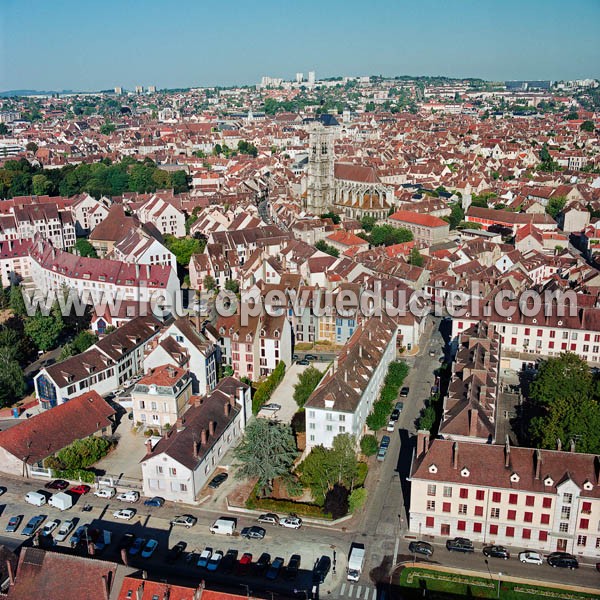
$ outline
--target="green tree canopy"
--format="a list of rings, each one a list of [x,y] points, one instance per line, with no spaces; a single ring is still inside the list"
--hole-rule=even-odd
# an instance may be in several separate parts
[[[415,245],[411,250],[409,257],[409,264],[419,267],[423,267],[425,260]]]
[[[323,219],[331,219],[334,224],[336,225],[340,223],[341,221],[341,217],[336,213],[330,211],[319,215]]]
[[[374,217],[368,216],[364,216],[361,220],[361,224],[363,228],[366,232],[371,232],[377,221]]]
[[[83,238],[79,238],[76,242],[74,247],[78,254],[83,257],[87,257],[98,258],[97,252],[92,244],[88,240]]]
[[[172,235],[165,235],[164,241],[166,246],[175,256],[178,264],[187,268],[193,254],[201,253],[204,250],[202,241],[192,237],[178,238]]]
[[[339,250],[331,245],[326,243],[324,240],[320,240],[315,244],[315,248],[320,251],[335,257],[339,257]]]
[[[236,476],[243,478],[258,478],[258,486],[264,491],[272,489],[274,479],[289,474],[297,454],[297,450],[294,435],[290,426],[264,419],[258,418],[252,420],[247,427],[242,441],[234,450],[234,455],[238,468]]]
[[[26,385],[23,371],[16,358],[16,352],[14,347],[4,346],[0,346],[0,407],[9,406],[22,397],[26,390]]]
[[[595,132],[594,131],[594,125],[593,121],[589,120],[586,120],[582,122],[580,126],[580,130],[591,133]]]
[[[324,374],[313,366],[309,366],[298,376],[298,381],[294,386],[294,390],[293,397],[299,408],[303,408],[305,403],[316,388]]]
[[[376,225],[372,228],[369,241],[373,246],[378,246],[383,245],[388,246],[414,240],[413,239],[413,234],[408,229],[402,228],[397,228],[388,224],[384,225]]]
[[[57,346],[60,336],[64,329],[64,322],[57,304],[51,310],[49,315],[45,316],[39,312],[33,316],[26,319],[24,327],[25,332],[33,341],[40,350],[45,351],[55,348]]]
[[[566,202],[566,197],[562,196],[551,197],[546,208],[546,212],[555,219],[556,219],[560,212],[564,209]]]

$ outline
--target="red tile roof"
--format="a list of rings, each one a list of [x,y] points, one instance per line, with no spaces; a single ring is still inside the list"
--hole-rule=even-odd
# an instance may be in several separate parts
[[[447,222],[437,217],[431,215],[416,213],[405,210],[399,210],[390,216],[389,218],[396,221],[410,223],[412,224],[431,228],[448,226]]]

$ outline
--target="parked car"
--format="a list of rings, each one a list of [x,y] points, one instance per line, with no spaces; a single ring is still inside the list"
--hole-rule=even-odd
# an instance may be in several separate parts
[[[61,479],[57,479],[47,483],[44,487],[47,489],[52,489],[61,491],[66,489],[69,487],[69,483],[66,481]]]
[[[140,496],[139,492],[135,491],[127,491],[116,495],[116,499],[123,502],[135,503],[139,501]]]
[[[174,564],[179,558],[185,550],[187,546],[187,543],[183,541],[180,541],[172,547],[168,552],[166,556],[166,562],[169,564]]]
[[[281,409],[281,405],[276,403],[270,403],[263,405],[260,410],[272,411],[273,412],[277,411]]]
[[[272,562],[266,572],[265,577],[270,580],[274,580],[277,579],[283,566],[285,561],[282,557],[276,557]]]
[[[165,499],[161,497],[156,496],[145,500],[144,503],[145,506],[157,507],[161,507],[165,504]]]
[[[226,473],[219,473],[219,474],[212,478],[208,485],[209,488],[214,489],[218,488],[218,487],[228,479],[228,474]]]
[[[152,538],[146,542],[141,552],[141,558],[150,558],[158,547],[158,541]]]
[[[576,569],[580,566],[576,558],[572,555],[568,553],[562,552],[554,552],[549,555],[547,559],[548,564],[554,568],[559,567],[563,568]]]
[[[498,545],[491,545],[483,548],[483,552],[484,556],[488,557],[501,558],[505,560],[509,559],[510,555],[508,551],[504,546]]]
[[[242,529],[241,533],[241,537],[248,539],[262,539],[265,537],[266,533],[265,529],[261,527],[255,526],[250,527],[246,527]]]
[[[298,354],[293,354],[292,359],[294,361],[298,360],[299,356]]]
[[[320,584],[324,583],[326,577],[331,567],[331,560],[329,556],[323,554],[318,560],[313,569],[313,582]]]
[[[280,520],[278,515],[273,513],[267,513],[260,515],[258,518],[258,522],[263,523],[278,525]]]
[[[383,462],[385,459],[387,453],[388,447],[389,446],[380,446],[376,458],[378,461]]]
[[[434,550],[432,545],[430,543],[422,541],[414,541],[409,544],[409,550],[411,553],[418,554],[429,557],[433,555]]]
[[[136,538],[135,534],[131,531],[127,531],[122,537],[119,542],[118,547],[119,552],[124,549],[129,550],[133,544]]]
[[[287,528],[298,529],[302,526],[302,518],[295,516],[291,515],[279,521],[280,526]]]
[[[405,387],[402,387],[400,393],[400,397],[408,397],[409,393],[409,387]]]
[[[136,537],[133,543],[129,548],[128,553],[132,556],[137,555],[140,553],[146,542],[146,539],[142,537]]]
[[[103,498],[110,499],[114,497],[116,493],[115,489],[111,487],[102,487],[97,490],[94,494],[96,496],[100,498]]]
[[[206,547],[201,553],[197,561],[197,566],[202,568],[206,568],[209,561],[213,553],[213,549],[210,547]]]
[[[235,567],[237,562],[238,550],[234,549],[229,549],[222,559],[220,565],[220,569],[223,573],[228,574],[232,573]]]
[[[304,358],[309,361],[314,361],[318,360],[318,357],[315,355],[309,354],[305,354],[305,356]]]
[[[64,541],[75,527],[75,523],[71,519],[63,522],[59,529],[54,538],[56,542],[60,542]]]
[[[394,421],[394,422],[398,421],[400,415],[400,411],[396,409],[394,409],[391,414],[390,417],[390,421]]]
[[[394,411],[398,411],[399,414],[401,414],[403,410],[404,406],[404,403],[401,401],[397,401],[394,408]]]
[[[187,528],[190,528],[196,524],[197,518],[192,515],[187,514],[183,515],[176,516],[173,520],[169,521],[172,526],[183,526]]]
[[[390,444],[390,437],[386,435],[384,435],[381,440],[380,445],[380,447],[388,448]]]
[[[302,366],[306,366],[310,365],[310,361],[305,358],[297,361],[297,364]]]
[[[239,561],[237,566],[236,573],[239,576],[244,576],[248,574],[251,566],[253,557],[251,553],[246,552],[242,556]]]
[[[472,541],[466,538],[457,537],[446,541],[446,547],[448,551],[455,551],[467,553],[471,553],[474,552],[474,547]]]
[[[118,519],[125,520],[130,520],[134,517],[136,513],[135,509],[131,509],[127,508],[129,509],[121,509],[113,512],[113,517]]]
[[[526,551],[519,553],[519,560],[523,563],[540,565],[543,564],[543,556],[541,553],[533,551]]]
[[[71,548],[77,547],[82,541],[86,539],[88,531],[89,525],[85,524],[78,527],[75,532],[70,539],[70,544]]]
[[[70,488],[69,492],[79,495],[83,495],[87,494],[90,490],[90,486],[83,484],[79,485],[77,485]]]
[[[265,552],[261,554],[254,567],[255,573],[259,575],[264,573],[269,566],[271,562],[271,557],[269,553]]]
[[[46,517],[45,515],[38,515],[31,518],[21,532],[21,534],[27,536],[31,536],[34,534]]]
[[[386,428],[386,431],[391,432],[393,432],[395,429],[396,421],[390,419]]]
[[[290,559],[286,568],[285,575],[285,579],[289,581],[295,580],[298,574],[301,563],[301,556],[298,554],[293,554]]]
[[[54,520],[47,522],[40,532],[40,535],[45,536],[49,536],[54,530],[58,528],[60,524],[60,520]]]
[[[9,520],[5,530],[6,532],[13,533],[17,530],[22,520],[22,516],[20,515],[16,515],[18,516],[12,516]]]
[[[218,550],[213,552],[207,564],[206,569],[209,571],[216,571],[222,558],[223,558],[223,553]]]
[[[5,492],[6,494],[7,488],[5,486],[0,486],[0,496],[2,496]]]

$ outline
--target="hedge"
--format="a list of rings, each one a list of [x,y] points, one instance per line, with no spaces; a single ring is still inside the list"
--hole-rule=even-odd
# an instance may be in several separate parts
[[[374,403],[372,412],[368,416],[366,422],[368,426],[371,430],[376,431],[387,425],[389,416],[392,410],[394,401],[396,400],[398,392],[408,373],[408,366],[403,362],[395,361],[390,364],[379,399]]]
[[[295,513],[303,516],[327,519],[331,519],[331,515],[324,513],[322,508],[317,505],[307,503],[297,502],[290,500],[283,500],[271,498],[258,498],[252,493],[248,498],[246,502],[246,508],[251,509],[257,509],[279,513]]]
[[[268,402],[277,387],[285,375],[286,364],[282,361],[280,361],[272,372],[257,388],[252,400],[252,406],[253,414],[257,414],[263,405]]]
[[[366,456],[371,456],[377,453],[379,444],[375,435],[369,434],[362,437],[360,444],[361,452]]]
[[[81,481],[87,483],[95,483],[95,472],[83,469],[71,469],[69,470],[53,470],[53,477],[74,481]]]

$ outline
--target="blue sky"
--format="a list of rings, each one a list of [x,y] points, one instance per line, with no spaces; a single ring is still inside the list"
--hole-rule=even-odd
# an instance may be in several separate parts
[[[298,72],[317,71],[317,78],[336,75],[437,75],[482,77],[488,79],[568,79],[600,76],[600,0],[413,0],[328,0],[312,1],[267,0],[215,2],[203,0],[0,0],[0,89],[60,89],[95,90],[117,86],[154,85],[160,88],[257,83],[263,74],[290,79]]]

